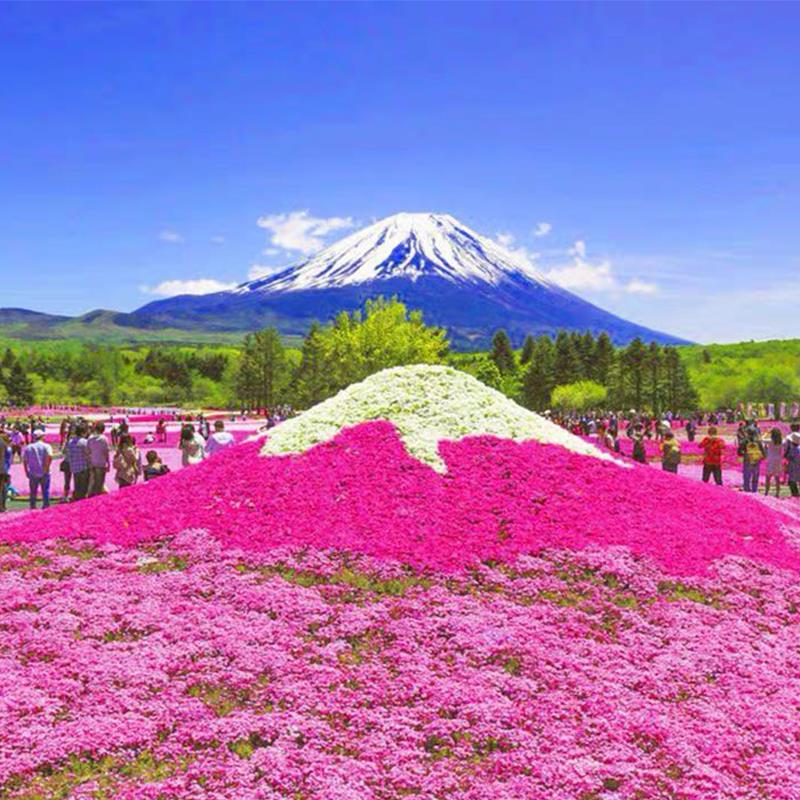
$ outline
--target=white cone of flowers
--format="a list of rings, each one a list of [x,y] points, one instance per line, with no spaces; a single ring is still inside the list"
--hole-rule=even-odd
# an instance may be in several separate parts
[[[298,416],[285,421],[270,432],[261,455],[276,455],[303,452],[317,444],[331,440],[343,429],[366,421],[385,420],[393,423],[410,455],[440,471],[447,471],[438,451],[439,441],[457,441],[470,436],[489,435],[517,441],[536,440],[543,443],[556,444],[577,453],[618,463],[612,456],[535,413],[525,409],[504,395],[463,372],[446,366],[430,365],[412,365],[386,369],[350,386]]]

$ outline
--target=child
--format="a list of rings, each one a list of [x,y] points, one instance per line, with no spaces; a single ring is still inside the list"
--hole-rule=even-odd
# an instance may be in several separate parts
[[[678,473],[678,466],[681,461],[681,450],[680,445],[672,431],[668,429],[664,433],[663,441],[661,445],[662,463],[662,469],[669,472]]]
[[[164,475],[170,472],[169,468],[161,462],[159,455],[156,450],[149,450],[146,454],[146,465],[143,472],[145,482]]]
[[[768,440],[765,441],[766,447],[766,469],[765,496],[769,494],[771,482],[773,479],[775,483],[775,498],[779,497],[780,491],[781,480],[783,469],[783,438],[781,430],[775,426],[771,432]]]

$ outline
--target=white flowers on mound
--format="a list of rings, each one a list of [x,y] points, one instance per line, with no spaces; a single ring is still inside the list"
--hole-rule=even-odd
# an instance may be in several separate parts
[[[351,386],[298,416],[282,423],[269,433],[261,455],[273,455],[302,452],[317,444],[333,439],[341,429],[372,420],[387,420],[394,424],[410,454],[441,472],[447,470],[437,451],[440,440],[456,441],[469,436],[488,435],[520,441],[533,439],[546,443],[556,444],[585,455],[613,461],[612,457],[540,416],[523,408],[499,392],[486,386],[468,374],[449,367],[428,365],[414,365],[387,369]]]

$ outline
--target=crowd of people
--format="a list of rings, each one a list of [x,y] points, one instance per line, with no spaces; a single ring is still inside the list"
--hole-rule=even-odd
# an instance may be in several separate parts
[[[109,472],[120,489],[163,476],[170,471],[155,448],[146,450],[144,458],[127,419],[123,418],[112,425],[107,435],[104,421],[92,422],[81,416],[64,418],[59,426],[58,447],[62,455],[57,469],[62,474],[64,499],[74,502],[105,493]],[[41,495],[42,509],[50,506],[51,473],[54,462],[54,447],[45,440],[46,425],[42,416],[11,420],[0,417],[0,512],[5,512],[9,495],[16,494],[10,484],[11,466],[16,458],[22,465],[28,482],[30,509],[36,509]],[[195,464],[235,444],[234,436],[226,430],[223,420],[210,421],[201,414],[192,422],[183,422],[178,443],[183,467]],[[142,443],[166,445],[167,441],[167,427],[165,418],[159,418],[152,432],[145,435]]]
[[[779,497],[782,484],[787,483],[791,497],[800,497],[800,422],[791,422],[789,432],[785,437],[780,427],[774,426],[764,433],[754,418],[745,419],[742,410],[726,410],[682,416],[668,412],[658,417],[633,411],[627,413],[600,412],[566,415],[545,413],[554,421],[577,435],[596,438],[602,447],[616,453],[622,453],[620,435],[631,441],[631,457],[637,462],[648,463],[646,442],[657,441],[662,469],[676,474],[683,459],[681,443],[675,433],[676,428],[683,428],[688,442],[695,442],[701,428],[707,431],[698,444],[702,454],[702,481],[722,485],[724,456],[728,444],[719,434],[718,425],[738,423],[734,444],[742,465],[742,490],[751,493],[758,492],[763,467],[764,477],[764,493],[769,494],[771,490]]]

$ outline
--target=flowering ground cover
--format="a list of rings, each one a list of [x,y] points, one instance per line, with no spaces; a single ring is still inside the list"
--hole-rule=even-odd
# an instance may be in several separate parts
[[[721,499],[717,488],[641,466],[622,468],[615,463],[533,441],[520,443],[492,437],[471,437],[458,442],[443,442],[440,449],[448,470],[444,475],[409,455],[391,423],[377,421],[346,429],[331,441],[298,455],[259,457],[260,442],[248,442],[161,480],[49,511],[44,524],[33,524],[23,516],[3,527],[5,541],[33,541],[49,537],[78,538],[89,536],[101,542],[133,545],[190,528],[205,528],[229,546],[262,551],[285,546],[309,546],[353,551],[433,569],[458,570],[488,559],[512,560],[516,556],[550,546],[581,548],[592,544],[629,546],[636,554],[650,556],[676,574],[700,574],[725,555],[741,555],[775,566],[800,568],[800,553],[789,542],[800,541],[800,531],[791,519],[729,492]]]
[[[486,416],[485,388],[435,370],[419,403],[420,369],[382,377],[382,393],[352,391],[266,441],[251,441],[152,483],[37,514],[18,514],[0,524],[0,792],[8,799],[151,800],[194,798],[265,800],[527,799],[570,800],[795,800],[800,794],[800,512],[794,507],[744,496],[645,466],[620,463],[520,410]]]
[[[553,798],[688,798],[793,800],[800,792],[798,727],[800,591],[794,574],[731,558],[720,561],[716,577],[679,580],[621,548],[591,548],[579,553],[558,550],[454,574],[424,572],[366,557],[311,549],[240,553],[201,532],[185,532],[173,540],[135,549],[77,541],[5,546],[0,554],[0,731],[0,795],[11,800],[50,797],[97,798],[326,798]]]

